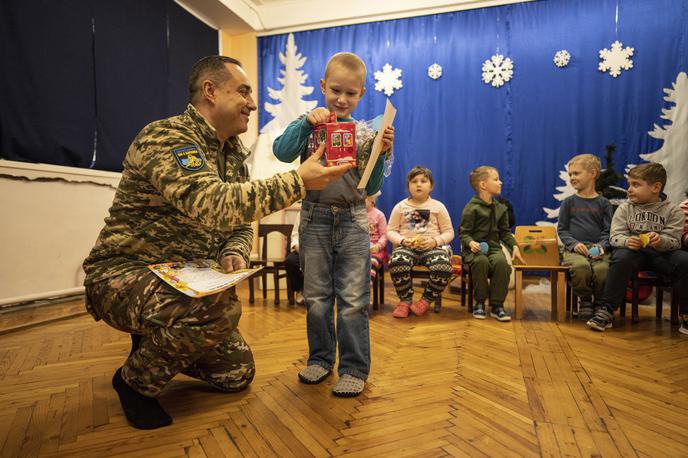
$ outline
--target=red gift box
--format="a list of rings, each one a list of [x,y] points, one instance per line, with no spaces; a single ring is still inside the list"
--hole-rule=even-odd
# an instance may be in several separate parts
[[[330,117],[330,122],[316,125],[310,139],[309,146],[311,152],[315,151],[321,143],[325,142],[325,159],[328,166],[338,165],[356,162],[356,146],[355,123],[351,122],[336,122],[336,113],[332,113]]]

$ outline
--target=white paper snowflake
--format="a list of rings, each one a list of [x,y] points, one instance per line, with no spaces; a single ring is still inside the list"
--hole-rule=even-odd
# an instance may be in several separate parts
[[[382,69],[383,70],[374,72],[374,77],[376,81],[375,90],[383,92],[388,96],[391,96],[395,90],[399,90],[402,86],[402,82],[400,78],[402,73],[402,69],[396,68],[392,69],[391,64],[385,64]]]
[[[565,67],[569,64],[570,58],[571,57],[569,52],[568,51],[564,49],[557,52],[556,53],[553,60],[556,66],[561,68]]]
[[[598,69],[603,72],[609,71],[610,75],[615,78],[619,76],[622,70],[630,70],[633,66],[633,62],[630,58],[634,53],[634,48],[630,47],[623,48],[622,43],[617,40],[611,46],[611,50],[605,48],[599,51],[599,57],[603,60],[599,64]]]
[[[501,87],[506,82],[511,81],[513,74],[513,61],[509,58],[504,58],[504,56],[500,54],[496,54],[491,57],[491,59],[485,61],[482,66],[482,80],[487,84],[491,84],[494,88]]]
[[[442,75],[442,68],[439,64],[435,63],[434,63],[428,67],[428,75],[431,79],[435,80],[439,79]]]

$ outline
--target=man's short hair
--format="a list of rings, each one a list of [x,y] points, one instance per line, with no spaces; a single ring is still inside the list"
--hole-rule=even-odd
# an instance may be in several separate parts
[[[409,172],[407,176],[407,187],[414,178],[419,175],[424,175],[430,182],[432,187],[434,187],[434,179],[431,170],[425,167],[421,166],[414,166]]]
[[[601,165],[600,161],[598,157],[592,154],[579,154],[570,159],[567,165],[570,166],[573,164],[580,164],[584,169],[588,171],[592,171],[596,172],[596,176],[599,177],[601,173]]]
[[[488,176],[492,171],[497,172],[497,168],[490,166],[481,166],[472,170],[469,175],[469,181],[471,186],[475,192],[479,192],[479,183],[486,180]]]
[[[661,185],[660,193],[663,191],[667,180],[667,176],[665,168],[660,163],[646,163],[634,167],[628,171],[628,177],[642,180],[646,182],[647,184],[652,185],[659,182]]]
[[[218,86],[230,79],[231,75],[225,64],[234,64],[241,67],[241,63],[237,59],[230,57],[218,55],[212,55],[201,58],[193,65],[188,82],[189,102],[193,102],[202,89],[201,84],[203,80],[210,80]]]
[[[333,65],[340,65],[352,72],[362,72],[362,79],[361,84],[364,85],[366,80],[367,70],[365,63],[358,55],[350,52],[340,52],[333,55],[329,60],[326,66],[324,78],[326,81]]]

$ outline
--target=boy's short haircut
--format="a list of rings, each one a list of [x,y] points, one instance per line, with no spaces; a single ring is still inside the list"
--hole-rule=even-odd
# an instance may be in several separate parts
[[[642,180],[651,185],[659,182],[661,185],[660,193],[663,191],[667,180],[667,176],[665,168],[661,164],[652,162],[639,165],[632,168],[628,173],[628,177]]]
[[[432,173],[428,168],[421,166],[414,166],[409,172],[407,176],[407,187],[414,178],[419,175],[424,175],[430,182],[432,187],[434,187],[434,179]]]
[[[469,181],[471,186],[475,192],[479,192],[479,182],[486,180],[490,172],[494,171],[497,172],[497,168],[490,166],[481,166],[472,170],[469,175]]]
[[[326,80],[333,65],[340,65],[353,72],[362,72],[362,86],[365,84],[367,69],[363,60],[356,54],[349,52],[340,52],[333,55],[329,60],[326,66],[324,78]]]
[[[596,171],[596,178],[599,178],[601,173],[601,165],[600,161],[598,157],[592,154],[579,154],[570,159],[567,165],[570,166],[575,163],[581,164],[585,170],[592,171]]]

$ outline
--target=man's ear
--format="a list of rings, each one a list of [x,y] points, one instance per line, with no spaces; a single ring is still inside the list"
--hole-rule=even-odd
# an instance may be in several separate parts
[[[203,98],[211,102],[215,102],[215,95],[216,87],[214,83],[210,80],[207,79],[202,81],[201,86],[201,91]]]

